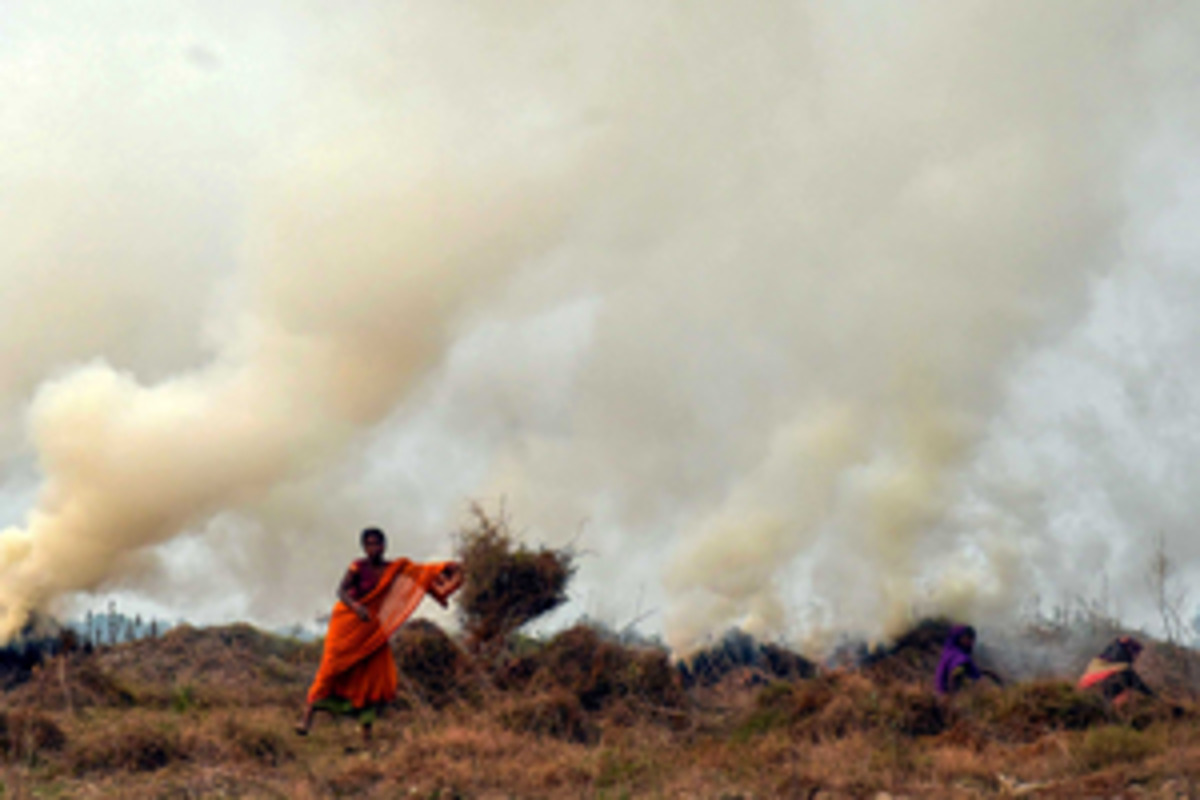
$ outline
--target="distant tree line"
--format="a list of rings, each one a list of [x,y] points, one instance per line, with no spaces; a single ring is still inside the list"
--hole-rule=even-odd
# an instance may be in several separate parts
[[[107,610],[102,612],[88,611],[83,619],[69,624],[70,628],[79,636],[81,642],[97,646],[108,646],[148,638],[157,638],[172,627],[172,623],[155,618],[145,619],[139,614],[130,616],[118,611],[115,601],[110,601]]]

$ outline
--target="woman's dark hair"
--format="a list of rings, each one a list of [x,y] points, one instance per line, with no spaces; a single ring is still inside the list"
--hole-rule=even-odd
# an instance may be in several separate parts
[[[365,545],[368,539],[374,538],[378,539],[381,544],[386,544],[386,536],[382,530],[376,527],[370,527],[363,530],[360,535],[360,544]]]
[[[1110,643],[1101,654],[1102,659],[1111,663],[1132,663],[1143,649],[1142,644],[1132,637],[1122,636]]]

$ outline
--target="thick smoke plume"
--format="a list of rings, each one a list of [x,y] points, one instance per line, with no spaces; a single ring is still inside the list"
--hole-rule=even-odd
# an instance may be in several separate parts
[[[16,487],[35,469],[41,485],[28,512],[0,535],[0,599],[9,631],[31,610],[78,592],[139,585],[170,602],[203,583],[146,555],[184,533],[199,536],[255,614],[308,613],[326,600],[308,581],[331,582],[361,522],[399,522],[430,546],[467,495],[505,496],[518,521],[544,537],[584,536],[595,557],[581,577],[599,603],[648,589],[669,640],[682,649],[733,623],[767,635],[798,635],[832,627],[884,632],[918,606],[979,615],[1011,609],[1041,558],[1025,529],[1010,537],[988,455],[1018,362],[1087,317],[1090,286],[1129,259],[1130,230],[1145,224],[1130,189],[1156,136],[1176,128],[1190,103],[1186,9],[1122,3],[967,3],[860,6],[646,2],[608,4],[366,3],[344,8],[266,3],[182,3],[167,11],[17,8],[12,37],[0,44],[1,130],[16,146],[1,150],[0,297],[0,439]]]

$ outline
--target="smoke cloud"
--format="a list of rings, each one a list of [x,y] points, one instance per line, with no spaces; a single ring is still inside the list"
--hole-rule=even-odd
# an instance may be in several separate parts
[[[383,522],[414,555],[439,550],[465,496],[501,497],[533,537],[584,542],[584,611],[629,615],[628,597],[646,594],[670,643],[684,649],[732,623],[775,637],[846,628],[884,633],[919,607],[977,616],[1003,613],[1069,565],[1046,560],[1055,525],[1045,462],[1010,452],[1052,423],[1027,413],[1039,359],[1067,359],[1097,322],[1103,287],[1151,253],[1163,193],[1182,180],[1153,159],[1194,108],[1194,13],[1125,3],[969,3],[840,8],[809,4],[504,4],[367,3],[347,6],[187,3],[169,10],[16,7],[12,36],[0,44],[1,131],[0,234],[0,447],[14,487],[41,481],[31,505],[0,534],[0,602],[8,632],[30,611],[87,592],[129,587],[165,601],[203,604],[216,585],[245,596],[245,613],[278,621],[320,609],[363,524]],[[1066,464],[1092,441],[1044,445]]]

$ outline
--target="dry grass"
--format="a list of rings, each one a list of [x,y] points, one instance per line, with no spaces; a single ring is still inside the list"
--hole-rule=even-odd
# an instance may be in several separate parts
[[[498,711],[451,707],[430,717],[400,711],[379,722],[377,745],[371,753],[346,753],[357,737],[350,723],[323,724],[307,739],[293,739],[287,731],[293,709],[203,710],[181,715],[164,709],[104,710],[73,718],[48,716],[62,731],[63,741],[46,749],[10,754],[5,779],[10,793],[20,785],[27,796],[223,797],[791,797],[795,796],[860,797],[883,791],[921,797],[994,796],[1006,785],[1051,784],[1050,796],[1082,796],[1101,786],[1110,797],[1134,786],[1154,790],[1166,783],[1200,788],[1200,752],[1192,729],[1178,723],[1145,731],[1112,725],[1047,735],[1034,747],[993,742],[979,748],[958,746],[935,737],[910,737],[889,729],[855,729],[814,742],[780,727],[740,739],[731,732],[675,731],[654,723],[619,726],[583,711],[572,695],[561,693],[514,701]],[[591,729],[585,735],[563,734],[573,725]]]
[[[376,725],[377,741],[371,752],[352,752],[359,740],[353,723],[322,718],[309,738],[296,738],[290,730],[320,650],[238,626],[122,646],[90,656],[72,655],[44,665],[29,683],[5,694],[0,723],[3,797],[483,798],[499,797],[871,797],[883,790],[904,797],[973,797],[1188,796],[1200,792],[1200,725],[1190,704],[1179,714],[1160,704],[1132,706],[1118,714],[1064,683],[1042,681],[979,691],[947,702],[931,694],[913,665],[924,659],[920,647],[894,651],[895,665],[882,656],[864,670],[846,670],[752,687],[737,683],[688,691],[662,651],[624,646],[598,631],[578,626],[543,642],[529,641],[482,666],[453,638],[427,622],[412,625],[395,643],[405,694]]]

